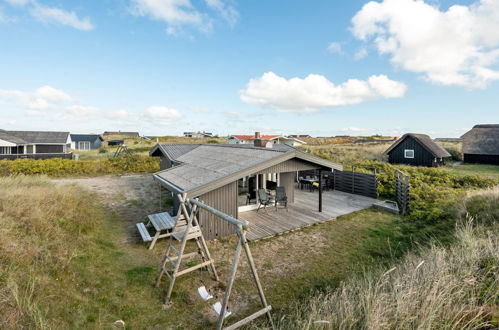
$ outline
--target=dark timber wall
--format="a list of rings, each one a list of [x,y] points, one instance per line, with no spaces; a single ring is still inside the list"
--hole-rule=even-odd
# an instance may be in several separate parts
[[[464,154],[464,162],[467,163],[489,164],[495,165],[499,165],[499,155],[490,155],[470,154]]]
[[[5,159],[12,160],[24,158],[35,159],[44,159],[55,158],[72,159],[72,153],[65,153],[67,154],[59,153],[54,154],[46,153],[44,154],[29,154],[9,155],[0,155],[0,159]]]
[[[397,164],[404,164],[416,166],[426,166],[430,167],[437,166],[440,164],[434,162],[435,157],[423,147],[420,143],[410,136],[408,136],[397,146],[389,152],[389,162]],[[404,153],[404,149],[410,149],[414,150],[414,158],[405,158]]]
[[[237,203],[238,191],[238,182],[235,181],[205,194],[200,196],[199,199],[206,204],[237,219],[238,215],[238,207]],[[230,235],[235,233],[233,225],[223,220],[210,213],[203,210],[200,210],[199,218],[201,227],[205,238],[210,240],[219,238]]]
[[[44,154],[55,153],[63,153],[64,151],[64,146],[62,145],[36,145],[36,153]]]

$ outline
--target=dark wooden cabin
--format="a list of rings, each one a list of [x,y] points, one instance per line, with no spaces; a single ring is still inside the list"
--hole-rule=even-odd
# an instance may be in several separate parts
[[[403,164],[417,166],[437,167],[444,164],[446,158],[450,158],[451,156],[447,151],[437,144],[427,135],[423,134],[407,133],[400,138],[385,151],[388,156],[388,162],[395,164]]]
[[[475,163],[499,165],[499,124],[483,124],[481,125],[476,125],[469,131],[462,136],[464,161],[466,163]]]

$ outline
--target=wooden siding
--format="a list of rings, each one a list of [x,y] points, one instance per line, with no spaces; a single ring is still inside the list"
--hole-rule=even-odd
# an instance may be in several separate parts
[[[465,163],[469,163],[486,164],[499,165],[499,155],[490,155],[470,154],[466,154],[465,152],[464,157],[464,161]]]
[[[173,165],[172,164],[169,158],[168,158],[163,155],[160,158],[160,170],[164,170],[169,168]]]
[[[397,146],[389,152],[389,162],[397,164],[404,164],[416,166],[426,166],[430,167],[437,166],[440,164],[434,162],[434,156],[429,152],[417,141],[413,138],[409,136],[405,139]],[[404,153],[404,149],[410,149],[414,150],[414,158],[405,158]]]
[[[204,203],[210,206],[235,218],[238,218],[238,207],[237,203],[238,189],[238,182],[235,181],[205,194],[200,196],[199,199]],[[200,210],[200,224],[206,239],[215,239],[230,235],[235,233],[233,226],[229,223],[204,210]]]
[[[293,158],[267,168],[256,173],[258,174],[273,173],[297,172],[295,171],[318,169],[323,167],[321,165],[315,164],[305,161]]]
[[[280,186],[281,186],[285,187],[287,198],[288,196],[288,203],[293,203],[294,201],[294,196],[295,186],[294,188],[295,182],[296,172],[287,172],[285,173],[280,173]]]

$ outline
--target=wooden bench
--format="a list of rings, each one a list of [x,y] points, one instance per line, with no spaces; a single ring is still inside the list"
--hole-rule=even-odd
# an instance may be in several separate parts
[[[177,218],[172,216],[167,212],[162,212],[160,213],[152,214],[148,216],[148,221],[146,225],[142,223],[137,223],[136,225],[141,235],[144,242],[151,242],[148,248],[152,249],[156,243],[158,239],[162,238],[169,237],[176,228],[180,226],[184,226],[185,221],[182,216],[182,218],[177,224]],[[151,236],[148,231],[148,227],[154,229],[155,233]]]
[[[145,225],[141,222],[136,224],[138,230],[144,242],[148,242],[152,241],[152,239]]]

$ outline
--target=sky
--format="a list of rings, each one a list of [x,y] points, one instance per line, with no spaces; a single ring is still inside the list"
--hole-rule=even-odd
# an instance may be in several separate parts
[[[138,131],[143,135],[179,135],[187,131],[206,131],[225,136],[231,134],[251,134],[257,130],[265,134],[307,134],[319,136],[380,134],[398,136],[408,132],[425,133],[435,137],[458,137],[475,124],[499,123],[499,0],[464,1],[428,0],[339,1],[145,0],[91,0],[87,1],[17,0],[0,0],[0,129],[21,130],[59,130],[77,133],[100,133],[106,130]]]

